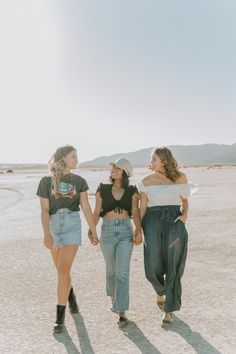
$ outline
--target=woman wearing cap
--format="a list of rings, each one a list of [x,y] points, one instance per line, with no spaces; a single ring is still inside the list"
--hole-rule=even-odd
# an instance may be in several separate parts
[[[126,326],[128,322],[125,312],[129,307],[129,281],[130,263],[133,247],[133,245],[138,245],[142,243],[142,238],[141,225],[138,205],[139,203],[139,197],[137,188],[129,184],[129,177],[131,177],[133,170],[131,163],[125,159],[120,159],[110,165],[112,166],[110,179],[111,183],[107,184],[100,183],[96,193],[96,203],[94,213],[94,221],[96,226],[101,216],[103,219],[101,230],[101,237],[100,244],[106,265],[106,289],[107,295],[111,297],[112,303],[112,310],[120,315],[118,323],[120,327]],[[134,231],[130,218],[132,217],[135,227]]]
[[[173,317],[172,312],[180,310],[181,304],[181,280],[184,270],[187,252],[188,234],[185,226],[188,210],[188,201],[187,197],[196,190],[196,187],[187,181],[185,174],[181,173],[171,152],[168,148],[162,147],[153,151],[151,158],[150,167],[154,173],[144,178],[138,185],[140,192],[140,213],[145,238],[144,245],[144,257],[145,273],[147,278],[151,283],[157,295],[157,304],[164,313],[162,318],[161,325],[163,327],[171,323]]]
[[[71,313],[78,313],[78,307],[72,286],[70,272],[78,247],[81,243],[81,223],[79,211],[81,205],[83,213],[92,232],[93,240],[93,244],[96,245],[98,241],[92,213],[88,200],[87,192],[88,188],[87,182],[80,176],[71,172],[71,170],[76,168],[78,162],[76,149],[73,146],[67,145],[57,149],[49,163],[51,175],[45,176],[41,179],[38,187],[37,194],[40,198],[41,212],[41,220],[44,233],[44,245],[49,249],[58,274],[58,285],[57,289],[58,301],[56,315],[56,321],[54,325],[54,332],[62,332],[64,328],[65,309],[68,300]]]

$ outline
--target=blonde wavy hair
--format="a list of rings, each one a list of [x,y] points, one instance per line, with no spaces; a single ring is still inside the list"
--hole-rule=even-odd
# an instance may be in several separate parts
[[[73,146],[69,145],[64,145],[66,146],[59,147],[48,162],[49,166],[49,169],[52,175],[51,177],[52,179],[52,184],[53,192],[56,193],[58,189],[58,186],[63,176],[63,172],[65,167],[65,163],[64,158],[72,151],[76,151],[76,150]]]
[[[174,182],[178,179],[177,178],[181,176],[183,174],[179,171],[179,167],[176,160],[173,156],[171,151],[166,147],[161,147],[153,150],[153,154],[154,153],[159,156],[164,167],[166,176],[167,178]]]

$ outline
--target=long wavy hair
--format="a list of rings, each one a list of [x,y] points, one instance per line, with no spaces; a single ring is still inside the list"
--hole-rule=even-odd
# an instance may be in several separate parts
[[[129,178],[126,172],[123,170],[121,185],[122,188],[125,188],[129,186]],[[113,184],[115,181],[115,179],[110,176],[109,179],[109,181]]]
[[[66,146],[59,147],[48,162],[49,166],[49,169],[52,175],[51,177],[52,181],[52,188],[55,194],[58,190],[58,186],[63,177],[63,173],[65,166],[64,158],[72,151],[76,150],[73,146],[69,145],[64,145]]]
[[[162,147],[154,149],[153,153],[154,153],[159,156],[164,167],[166,176],[167,178],[174,182],[178,179],[177,178],[181,176],[181,172],[179,171],[179,167],[177,162],[175,158],[173,156],[171,151],[166,147]]]

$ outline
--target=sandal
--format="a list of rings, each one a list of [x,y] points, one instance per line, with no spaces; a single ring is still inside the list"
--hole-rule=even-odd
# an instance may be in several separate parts
[[[119,319],[118,323],[119,327],[119,328],[124,327],[126,327],[128,325],[128,321],[126,317],[120,316]]]
[[[171,323],[173,320],[173,313],[171,312],[165,312],[162,318],[161,322],[161,326],[162,328],[166,327],[171,324]]]

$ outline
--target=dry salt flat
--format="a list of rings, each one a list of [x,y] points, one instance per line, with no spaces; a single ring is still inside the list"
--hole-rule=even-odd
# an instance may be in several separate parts
[[[155,304],[155,297],[152,287],[145,279],[143,267],[143,252],[142,245],[134,249],[131,268],[129,326],[122,330],[118,329],[116,315],[110,311],[110,302],[105,293],[105,269],[100,247],[92,247],[87,240],[87,227],[83,217],[83,243],[76,257],[72,272],[72,277],[81,313],[71,316],[67,310],[66,319],[66,333],[53,335],[52,328],[55,318],[56,292],[56,273],[48,251],[43,247],[39,203],[35,193],[39,180],[45,171],[17,171],[11,175],[0,174],[0,297],[1,305],[0,338],[0,354],[28,354],[97,353],[102,354],[145,353],[149,354],[218,353],[232,354],[236,352],[236,261],[236,167],[228,166],[211,168],[205,167],[185,168],[184,171],[191,182],[199,184],[199,191],[190,198],[190,209],[187,227],[189,234],[189,243],[187,263],[182,283],[183,287],[182,310],[175,313],[174,322],[167,331],[160,327],[161,313]],[[94,204],[94,193],[99,182],[105,181],[109,174],[106,170],[76,171],[86,178],[90,187],[89,197],[92,207]],[[149,172],[145,169],[136,169],[132,182],[136,182]]]

